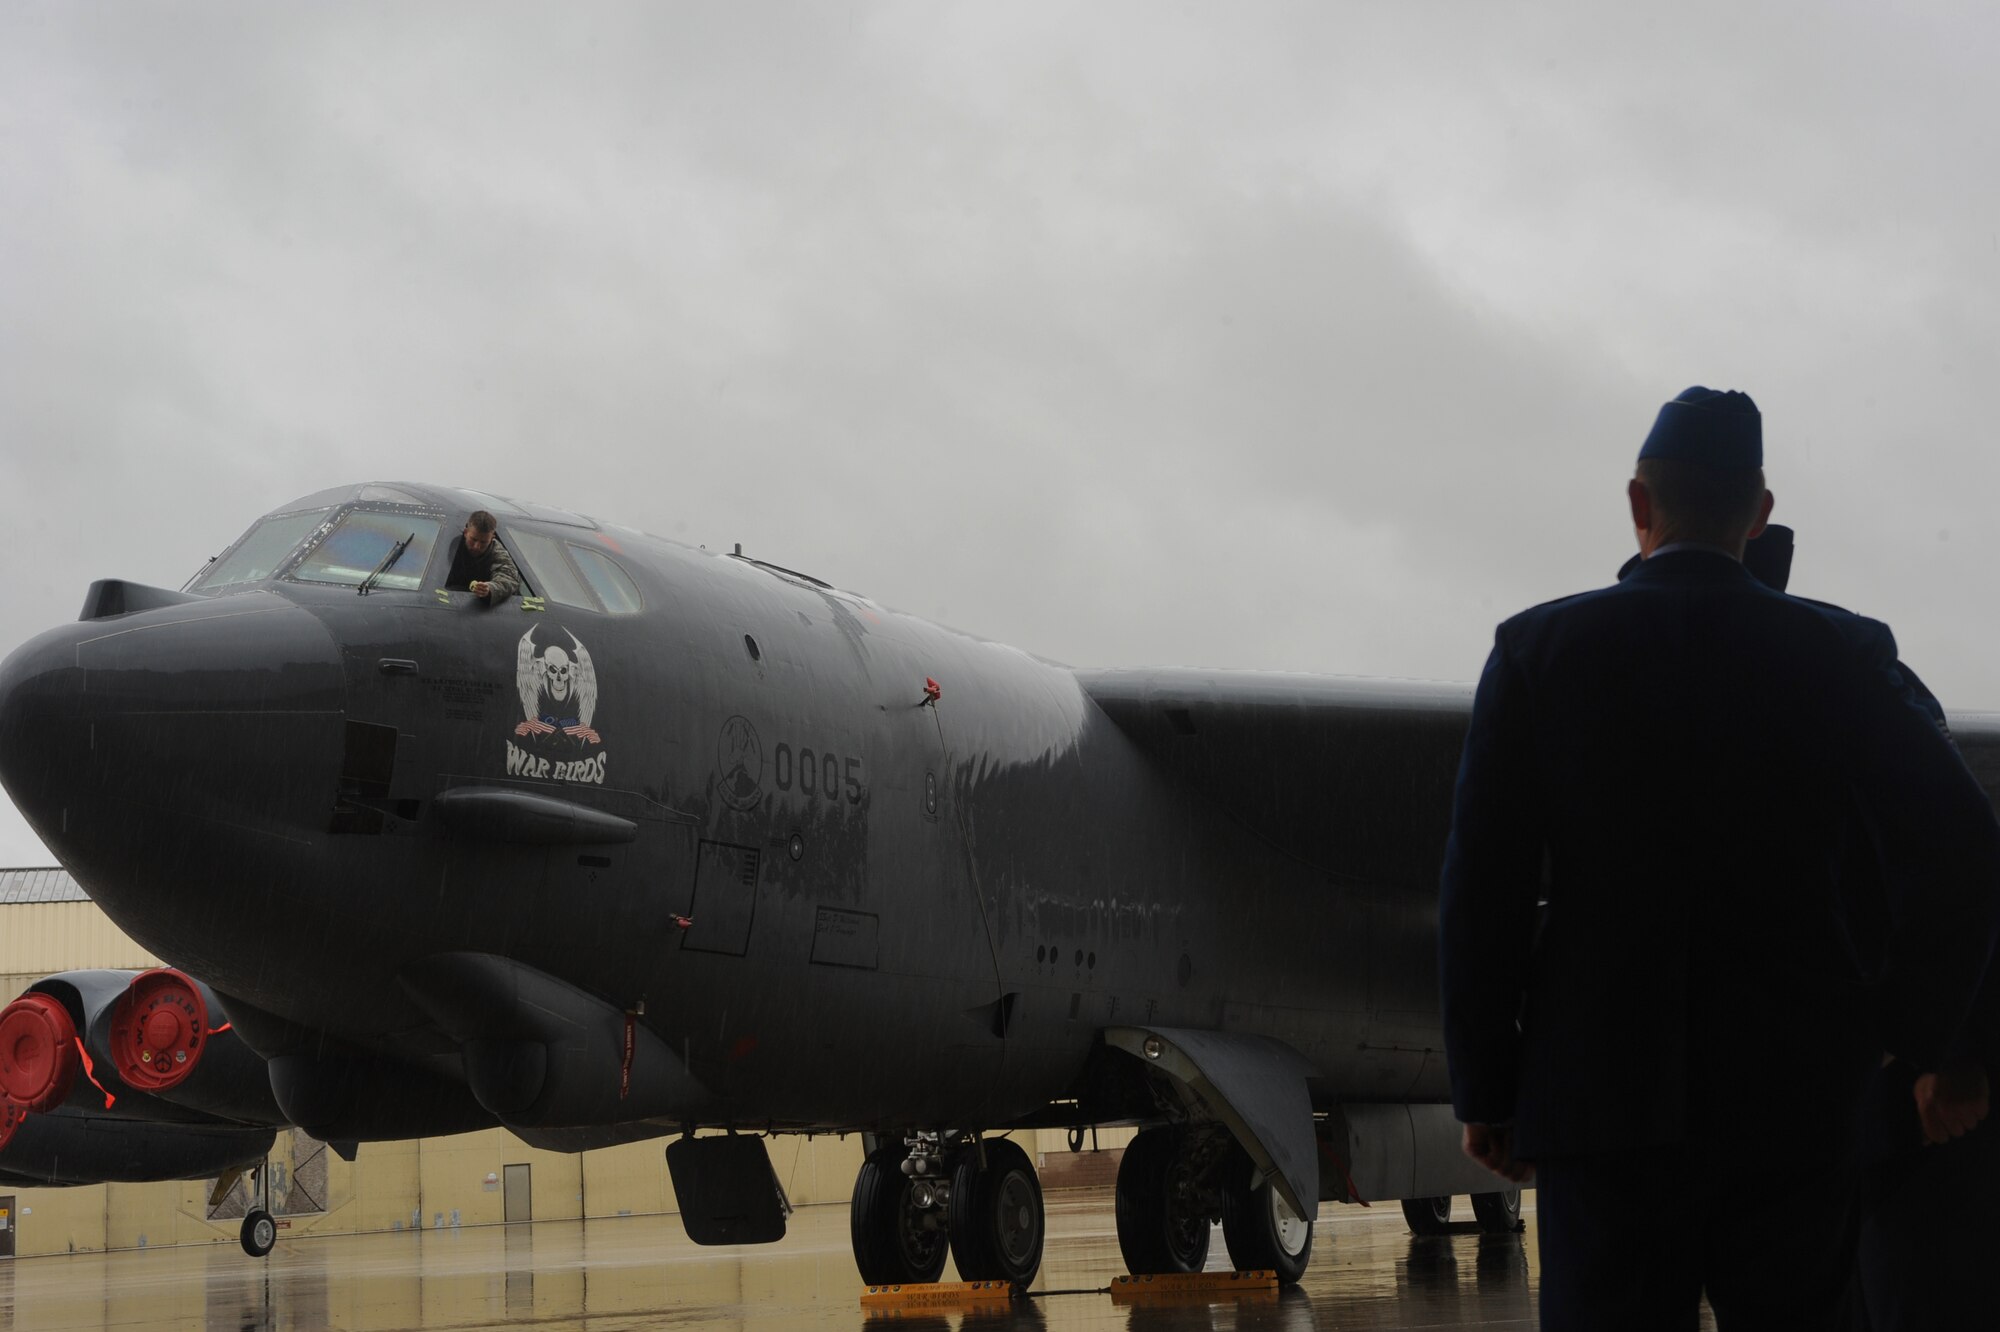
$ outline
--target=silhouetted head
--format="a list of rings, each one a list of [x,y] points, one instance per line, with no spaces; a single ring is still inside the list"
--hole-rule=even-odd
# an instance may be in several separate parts
[[[1628,498],[1642,556],[1670,542],[1691,542],[1721,548],[1740,558],[1745,544],[1763,530],[1774,502],[1764,480],[1760,413],[1747,393],[1692,387],[1662,406],[1641,450]]]

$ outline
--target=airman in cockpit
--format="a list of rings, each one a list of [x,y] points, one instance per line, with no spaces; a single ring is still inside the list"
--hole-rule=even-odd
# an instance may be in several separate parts
[[[444,586],[451,590],[467,590],[495,604],[520,590],[520,578],[515,562],[497,535],[495,518],[489,511],[477,510],[470,515],[459,542],[455,543],[451,567]]]

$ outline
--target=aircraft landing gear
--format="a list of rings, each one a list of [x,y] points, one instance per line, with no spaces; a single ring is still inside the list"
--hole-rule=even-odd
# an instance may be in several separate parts
[[[1513,1190],[1471,1195],[1472,1210],[1481,1232],[1487,1234],[1512,1234],[1521,1230],[1521,1190]]]
[[[923,1284],[939,1279],[948,1253],[955,1261],[961,1281],[1000,1280],[1023,1286],[1034,1279],[1042,1258],[1046,1218],[1039,1180],[1026,1152],[1010,1140],[994,1139],[981,1143],[951,1147],[957,1136],[920,1130],[900,1144],[883,1144],[868,1154],[858,1176],[850,1207],[852,1246],[861,1275],[871,1285]]]
[[[1297,1284],[1309,1264],[1314,1224],[1296,1214],[1269,1179],[1253,1184],[1256,1173],[1249,1158],[1238,1150],[1230,1160],[1230,1186],[1225,1190],[1222,1221],[1226,1245],[1233,1265],[1239,1270],[1274,1270],[1281,1285]]]
[[[1480,1232],[1487,1234],[1511,1234],[1520,1231],[1521,1194],[1519,1190],[1504,1191],[1471,1195],[1472,1210]],[[1453,1200],[1450,1196],[1403,1199],[1401,1206],[1412,1233],[1419,1236],[1435,1236],[1450,1233]]]
[[[250,1183],[250,1200],[239,1231],[239,1241],[245,1253],[254,1258],[266,1257],[275,1246],[277,1228],[270,1210],[270,1164],[268,1157],[257,1165],[226,1174],[218,1179],[214,1193],[210,1200],[212,1207],[219,1204],[240,1177],[247,1173]]]
[[[1200,1271],[1205,1263],[1211,1240],[1211,1219],[1221,1208],[1219,1193],[1203,1186],[1203,1177],[1211,1172],[1217,1152],[1215,1143],[1178,1125],[1142,1129],[1126,1148],[1116,1181],[1115,1216],[1120,1250],[1129,1271],[1135,1274],[1164,1274]]]
[[[952,1185],[937,1177],[939,1157],[936,1135],[920,1136],[915,1145],[883,1144],[868,1155],[860,1170],[850,1203],[852,1248],[863,1281],[871,1285],[919,1284],[937,1281],[948,1253],[947,1223]]]
[[[1448,1233],[1453,1199],[1448,1196],[1403,1199],[1400,1204],[1412,1234],[1419,1236],[1436,1236]]]
[[[977,1143],[960,1153],[950,1193],[950,1247],[962,1281],[1004,1280],[1021,1286],[1031,1281],[1040,1267],[1045,1233],[1045,1205],[1036,1172],[1025,1151],[1010,1140],[998,1139],[983,1143],[985,1162],[981,1167],[982,1146]]]
[[[1258,1180],[1251,1160],[1223,1129],[1164,1126],[1142,1130],[1127,1147],[1116,1185],[1116,1219],[1120,1250],[1134,1274],[1195,1272],[1203,1269],[1210,1249],[1212,1221],[1220,1218],[1231,1261],[1238,1270],[1273,1270],[1283,1286],[1297,1283],[1310,1259],[1313,1223],[1295,1214],[1269,1180]]]
[[[275,1246],[276,1232],[275,1221],[269,1212],[258,1208],[247,1213],[240,1229],[240,1242],[243,1249],[249,1256],[261,1258],[269,1254]]]

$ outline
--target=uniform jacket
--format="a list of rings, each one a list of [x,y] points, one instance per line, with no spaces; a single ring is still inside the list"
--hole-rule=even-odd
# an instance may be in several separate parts
[[[1440,899],[1440,960],[1445,1030],[1457,1114],[1464,1121],[1517,1123],[1517,1151],[1528,1157],[1621,1151],[1675,1141],[1762,1154],[1847,1152],[1860,1098],[1885,1046],[1933,1067],[1957,1034],[1994,944],[2000,830],[1986,797],[1899,672],[1894,639],[1884,624],[1775,593],[1722,554],[1686,549],[1649,560],[1620,584],[1535,608],[1502,623],[1479,686],[1459,776]],[[1878,909],[1856,913],[1842,861],[1859,844],[1876,858]],[[1880,921],[1885,937],[1860,949],[1849,928],[1856,917]]]

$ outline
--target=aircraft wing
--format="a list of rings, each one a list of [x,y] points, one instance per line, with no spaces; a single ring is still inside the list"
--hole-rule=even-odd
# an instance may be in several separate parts
[[[1949,732],[1969,767],[1996,807],[2000,810],[2000,713],[1966,713],[1949,713],[1948,720]]]
[[[1472,703],[1473,685],[1190,669],[1078,671],[1086,695],[1163,769],[1198,790],[1244,825],[1293,854],[1332,873],[1394,883],[1432,880],[1449,829],[1450,797]],[[2000,810],[2000,712],[1949,713],[1949,731],[1977,780]]]
[[[1191,669],[1083,670],[1076,673],[1086,695],[1158,765],[1203,795],[1243,825],[1292,855],[1338,876],[1432,888],[1449,829],[1451,795],[1474,693],[1471,685]]]

